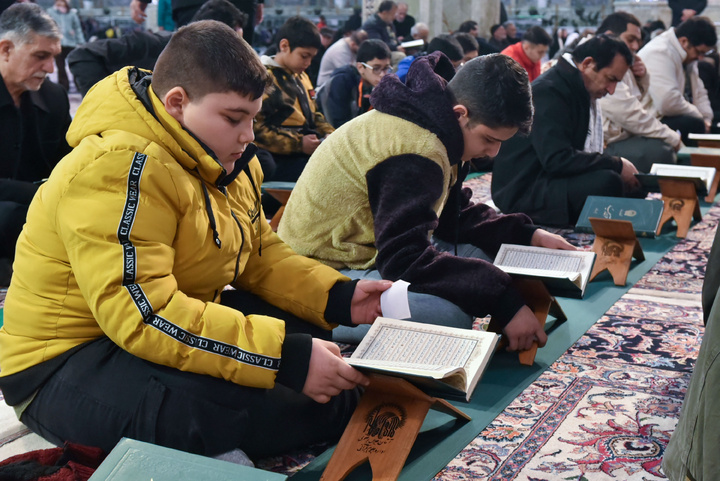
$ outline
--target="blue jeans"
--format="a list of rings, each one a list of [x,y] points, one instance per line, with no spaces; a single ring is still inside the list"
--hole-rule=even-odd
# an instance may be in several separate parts
[[[408,291],[408,299],[411,316],[409,320],[416,322],[462,328],[471,329],[475,318],[451,302],[443,298],[429,294],[419,293]],[[332,337],[333,341],[355,344],[360,342],[369,329],[370,325],[361,325],[355,327],[339,326],[333,330]],[[482,259],[492,262],[491,258],[482,250],[470,244],[458,244],[457,249],[457,256],[461,257]],[[383,278],[376,269],[363,270],[341,269],[341,273],[353,279],[366,279],[379,280]],[[440,251],[454,253],[456,248],[453,244],[434,238],[431,243]]]

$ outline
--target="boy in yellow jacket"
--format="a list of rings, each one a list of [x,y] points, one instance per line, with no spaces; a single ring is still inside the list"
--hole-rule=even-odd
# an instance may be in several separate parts
[[[72,441],[109,450],[124,436],[211,456],[241,448],[251,456],[266,455],[339,436],[354,408],[358,387],[368,379],[344,362],[336,345],[322,339],[335,324],[371,323],[380,313],[379,296],[390,282],[353,283],[329,267],[296,254],[271,231],[260,208],[261,169],[254,152],[252,125],[270,77],[251,47],[230,28],[215,21],[200,21],[179,29],[159,58],[154,73],[127,67],[97,84],[84,100],[67,134],[74,151],[64,158],[35,196],[18,244],[14,276],[6,298],[5,324],[0,332],[0,389],[26,425],[53,443]],[[222,291],[230,283],[236,290]]]

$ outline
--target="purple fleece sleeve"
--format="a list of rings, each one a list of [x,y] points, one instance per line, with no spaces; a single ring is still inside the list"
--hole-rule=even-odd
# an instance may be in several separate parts
[[[403,279],[411,283],[410,291],[436,295],[452,302],[471,315],[478,316],[493,315],[500,327],[504,327],[524,304],[520,295],[512,286],[510,277],[487,261],[469,258],[463,258],[439,251],[431,244],[430,235],[438,226],[439,220],[432,207],[443,192],[443,174],[441,168],[429,159],[416,155],[403,155],[389,158],[376,166],[366,174],[370,207],[373,214],[376,247],[378,251],[376,266],[383,278],[392,280]]]
[[[482,249],[489,256],[494,257],[503,243],[511,244],[530,245],[533,233],[539,228],[532,224],[530,217],[524,214],[498,214],[487,204],[470,202],[472,191],[467,188],[462,188],[462,183],[458,182],[452,189],[447,203],[440,217],[439,225],[434,234],[439,238],[447,242],[456,242],[462,244],[471,244]]]

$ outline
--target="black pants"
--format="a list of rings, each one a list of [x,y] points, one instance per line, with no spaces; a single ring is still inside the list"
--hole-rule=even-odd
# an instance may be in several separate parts
[[[274,159],[276,168],[272,179],[273,181],[290,182],[296,182],[306,166],[310,156],[302,153],[297,153],[289,155],[273,154],[272,155]]]
[[[691,133],[697,133],[701,134],[705,133],[705,124],[704,119],[687,115],[680,115],[678,116],[662,117],[661,122],[667,125],[672,129],[680,132],[683,144],[690,146],[697,146],[697,142],[693,140],[689,140],[688,135]]]
[[[357,403],[359,391],[345,391],[326,404],[319,404],[307,397],[281,385],[269,390],[240,386],[217,378],[183,371],[147,362],[124,351],[104,336],[88,344],[73,355],[45,384],[20,419],[34,431],[53,443],[59,444],[67,440],[99,447],[109,452],[123,436],[204,455],[215,455],[237,448],[244,450],[250,457],[273,455],[321,441],[336,441],[342,433]],[[250,304],[267,306],[270,314],[277,309],[246,293],[226,292],[222,304],[242,306],[245,312],[262,312],[245,309]],[[302,331],[305,323],[286,313],[282,317],[295,332]]]
[[[569,222],[574,225],[577,221],[588,196],[593,195],[615,197],[622,197],[626,194],[624,191],[624,185],[621,176],[617,172],[607,169],[603,169],[585,173],[574,177],[568,181],[567,191],[569,211]]]
[[[0,179],[0,258],[14,259],[15,245],[25,222],[29,205],[39,185],[28,182],[18,181],[10,179]]]
[[[68,93],[70,88],[68,75],[66,69],[66,59],[68,55],[75,47],[65,46],[61,46],[61,52],[55,58],[57,69],[58,83],[65,88]]]

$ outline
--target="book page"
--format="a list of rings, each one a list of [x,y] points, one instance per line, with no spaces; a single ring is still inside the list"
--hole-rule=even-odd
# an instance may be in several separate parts
[[[428,379],[436,379],[458,388],[462,385],[466,400],[468,400],[493,353],[499,336],[490,332],[456,328],[379,317],[348,361],[351,365],[368,367],[390,372],[402,376],[407,374]]]
[[[653,164],[649,173],[661,176],[668,176],[692,178],[701,178],[709,191],[710,187],[715,174],[715,168],[711,167],[687,166],[681,166],[669,164]]]
[[[583,290],[591,270],[595,255],[593,251],[569,251],[530,246],[502,244],[493,264],[509,274],[536,276],[551,278],[565,278],[569,280],[579,288]]]
[[[580,271],[582,266],[582,258],[567,254],[560,250],[547,252],[531,251],[513,246],[507,246],[503,253],[498,253],[495,264],[510,267],[516,267],[528,269],[550,270],[559,272],[576,273]]]
[[[492,333],[462,329],[383,318],[379,318],[353,354],[352,359],[379,361],[385,366],[393,364],[400,368],[412,365],[414,370],[443,371],[466,367],[477,356],[484,353],[494,342],[496,335]]]

